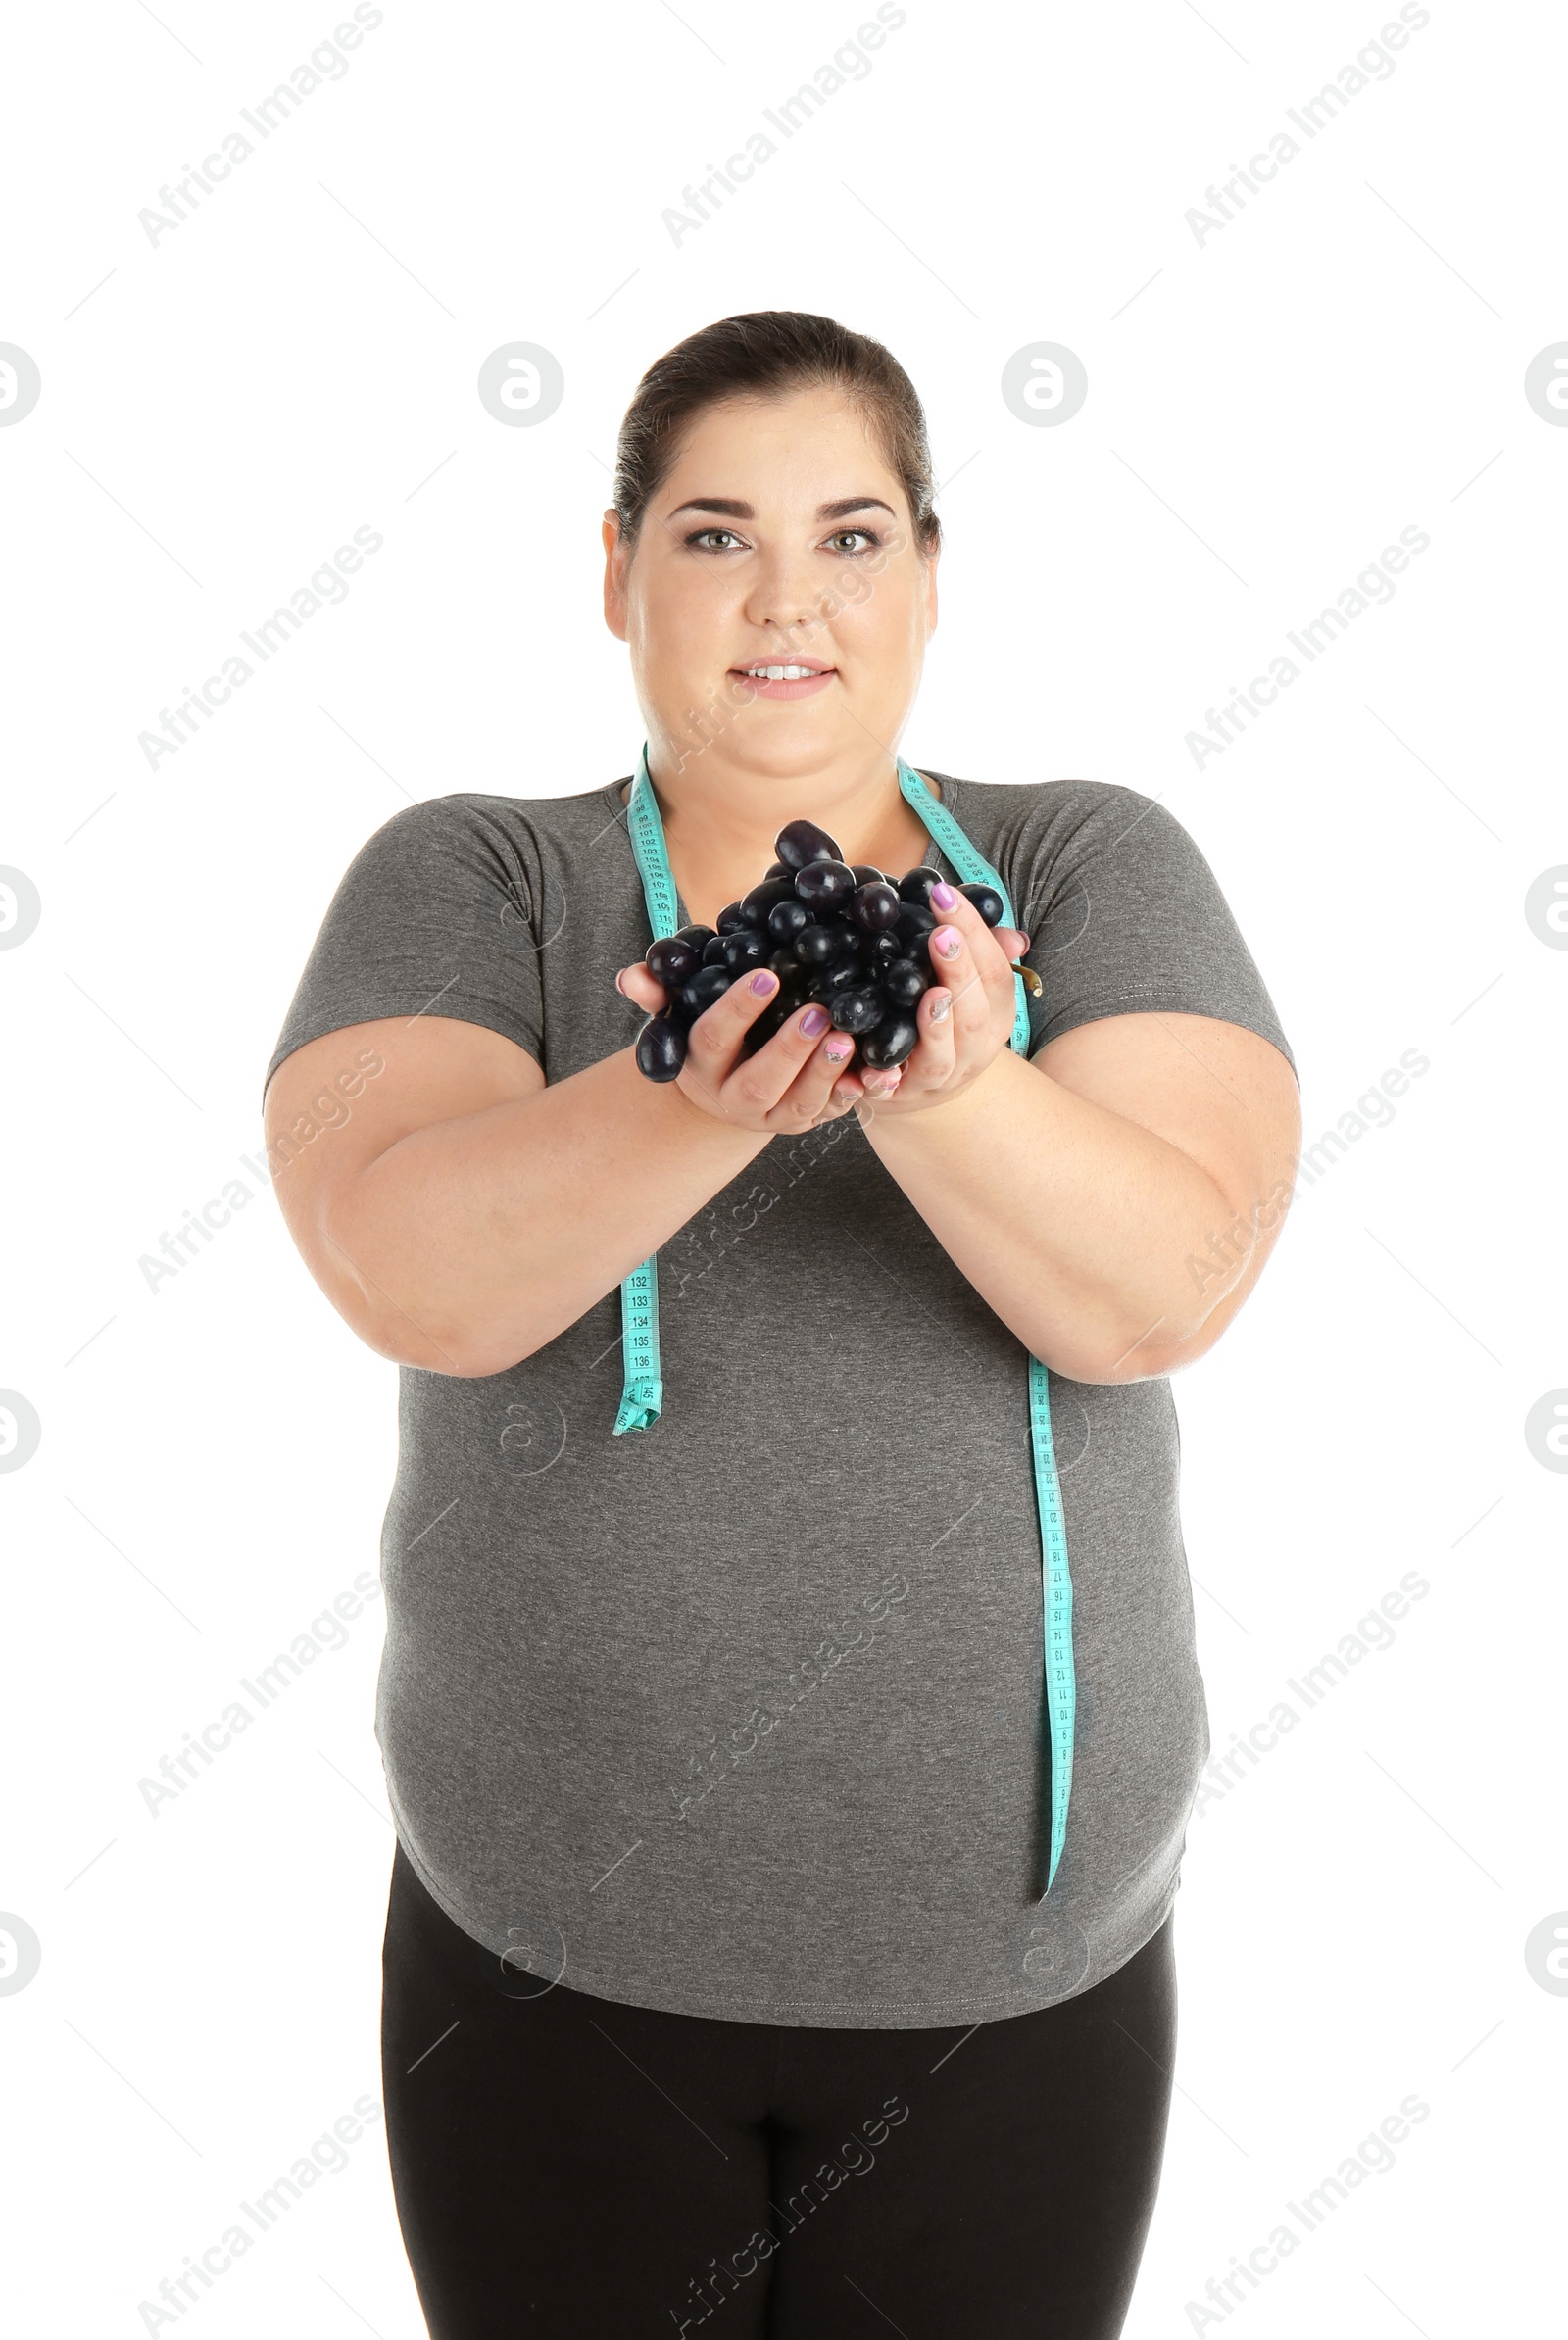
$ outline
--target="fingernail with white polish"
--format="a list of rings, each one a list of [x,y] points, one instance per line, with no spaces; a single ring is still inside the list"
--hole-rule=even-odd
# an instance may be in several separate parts
[[[931,1023],[940,1023],[946,1020],[951,1010],[951,995],[941,994],[933,1000],[929,1019]]]

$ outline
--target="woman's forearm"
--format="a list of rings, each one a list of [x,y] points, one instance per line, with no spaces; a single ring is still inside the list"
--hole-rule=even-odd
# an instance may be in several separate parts
[[[369,1162],[332,1200],[325,1233],[365,1296],[361,1334],[382,1352],[403,1362],[467,1377],[503,1371],[558,1336],[684,1225],[769,1143],[770,1133],[735,1127],[701,1110],[674,1085],[653,1085],[637,1071],[631,1048],[533,1095],[412,1131]]]
[[[1092,1382],[1148,1378],[1184,1361],[1203,1322],[1246,1271],[1245,1256],[1215,1272],[1209,1238],[1232,1225],[1233,1209],[1215,1181],[1192,1158],[1157,1134],[1080,1096],[1005,1048],[980,1077],[945,1105],[906,1116],[868,1114],[866,1127],[873,1148],[960,1270],[1032,1353],[1067,1377]],[[1204,1259],[1209,1272],[1195,1282],[1193,1257]]]

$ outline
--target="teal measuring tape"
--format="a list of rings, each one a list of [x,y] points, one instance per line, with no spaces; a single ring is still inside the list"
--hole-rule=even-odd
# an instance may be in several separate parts
[[[657,1262],[652,1256],[621,1281],[623,1358],[623,1389],[613,1434],[650,1428],[659,1419],[663,1402],[659,1340]],[[645,744],[640,754],[627,807],[628,832],[642,883],[652,939],[673,935],[679,923],[677,895],[669,865],[662,818],[648,770]]]
[[[1028,1362],[1029,1416],[1042,1554],[1042,1606],[1044,1668],[1051,1751],[1051,1828],[1047,1891],[1054,1880],[1064,1846],[1075,1734],[1076,1687],[1071,1630],[1072,1590],[1062,1505],[1052,1425],[1048,1368],[1032,1354]],[[995,886],[1004,902],[1003,922],[1017,929],[1012,903],[999,873],[988,864],[921,777],[900,757],[897,766],[901,791],[961,879]],[[1031,1036],[1025,988],[1015,975],[1015,1017],[1009,1046],[1027,1058]]]
[[[1042,1555],[1043,1660],[1051,1758],[1051,1823],[1046,1893],[1054,1882],[1065,1841],[1074,1744],[1076,1692],[1072,1638],[1072,1585],[1052,1424],[1048,1368],[1032,1355],[1028,1364],[1029,1418]],[[657,1261],[650,1257],[622,1281],[623,1389],[614,1434],[646,1429],[659,1419],[662,1402],[658,1321]],[[677,931],[678,903],[657,802],[643,745],[627,806],[628,831],[643,889],[652,938]],[[1004,902],[1004,923],[1014,925],[1013,906],[999,874],[984,859],[919,775],[899,757],[899,789],[963,882],[995,886]],[[1025,988],[1015,976],[1015,1016],[1009,1046],[1027,1057],[1031,1037]]]

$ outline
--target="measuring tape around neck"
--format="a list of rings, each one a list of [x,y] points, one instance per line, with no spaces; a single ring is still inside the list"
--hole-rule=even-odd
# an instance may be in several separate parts
[[[1032,1354],[1028,1361],[1028,1405],[1042,1557],[1043,1660],[1050,1747],[1050,1834],[1045,1898],[1054,1880],[1065,1841],[1074,1744],[1076,1692],[1072,1638],[1072,1584],[1052,1423],[1048,1368]],[[623,1389],[614,1434],[649,1429],[660,1417],[662,1401],[658,1317],[657,1260],[650,1257],[622,1281]],[[659,809],[643,745],[627,806],[628,832],[642,886],[653,939],[677,932],[678,903]],[[1004,900],[1003,924],[1014,925],[1012,904],[999,873],[988,864],[923,779],[900,757],[898,775],[901,792],[963,882],[992,885]],[[1009,1046],[1027,1058],[1031,1038],[1025,988],[1015,976],[1015,1015]]]

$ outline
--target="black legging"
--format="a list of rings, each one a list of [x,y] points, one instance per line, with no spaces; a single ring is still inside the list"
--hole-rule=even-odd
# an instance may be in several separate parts
[[[395,1855],[384,1949],[383,2072],[389,2152],[401,2228],[432,2340],[631,2340],[712,2331],[717,2340],[1111,2340],[1121,2332],[1158,2185],[1176,2043],[1172,1921],[1106,1981],[1054,2008],[971,2026],[861,2029],[775,2025],[654,2011],[582,1993],[507,1966],[455,1925],[423,1888],[400,1844]]]

